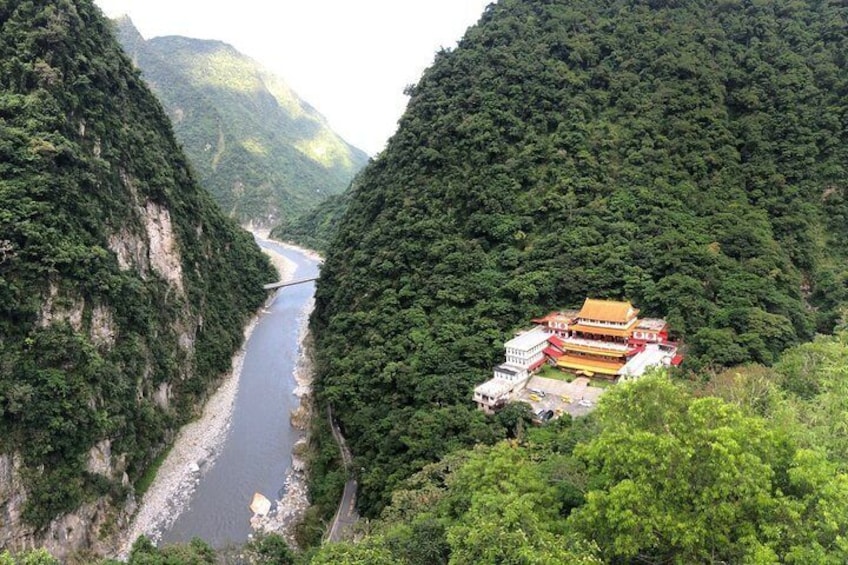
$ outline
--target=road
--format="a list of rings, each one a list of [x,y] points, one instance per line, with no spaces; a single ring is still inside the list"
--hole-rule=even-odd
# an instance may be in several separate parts
[[[350,478],[345,484],[344,490],[339,506],[326,536],[326,540],[332,542],[340,541],[346,538],[359,518],[356,508],[357,481]],[[327,411],[332,433],[340,449],[344,468],[349,472],[352,459],[350,452],[342,435],[333,417],[332,407],[328,406]]]

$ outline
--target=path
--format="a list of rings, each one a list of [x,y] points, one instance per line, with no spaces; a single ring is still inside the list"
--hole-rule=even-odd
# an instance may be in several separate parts
[[[326,536],[326,541],[335,542],[343,540],[352,529],[359,517],[355,507],[357,488],[357,483],[355,479],[349,479],[345,484],[344,490],[339,506]],[[345,470],[349,472],[352,459],[350,452],[342,435],[332,415],[332,407],[328,406],[327,410],[333,436],[339,446]]]

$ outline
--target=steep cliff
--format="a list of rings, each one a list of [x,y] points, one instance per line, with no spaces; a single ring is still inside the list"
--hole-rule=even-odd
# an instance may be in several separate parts
[[[260,284],[274,278],[269,265],[249,236],[224,216],[196,182],[174,138],[167,116],[120,48],[107,21],[90,0],[53,0],[45,2],[0,2],[0,470],[0,547],[18,548],[44,544],[61,555],[106,542],[132,507],[133,485],[181,422],[186,421],[228,364],[241,338],[243,324],[264,299]]]
[[[346,189],[355,173],[367,162],[366,154],[342,140],[330,127],[325,118],[303,100],[280,78],[226,43],[176,36],[160,37],[144,40],[127,16],[116,20],[119,39],[169,114],[177,137],[198,174],[201,185],[210,191],[225,212],[240,221],[271,227]]]

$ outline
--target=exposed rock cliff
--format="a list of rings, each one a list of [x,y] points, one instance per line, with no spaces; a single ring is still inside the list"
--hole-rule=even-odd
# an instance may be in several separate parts
[[[180,424],[191,418],[220,375],[227,370],[242,337],[242,326],[265,298],[260,285],[274,278],[269,264],[248,235],[224,217],[198,185],[173,137],[168,118],[113,39],[111,27],[89,0],[0,3],[0,403],[0,547],[15,549],[44,546],[62,559],[80,550],[106,551],[134,508],[134,485]]]

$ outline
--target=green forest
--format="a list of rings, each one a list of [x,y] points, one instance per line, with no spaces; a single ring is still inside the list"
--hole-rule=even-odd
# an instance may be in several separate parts
[[[346,189],[354,175],[367,161],[367,155],[344,141],[332,130],[322,115],[297,96],[283,80],[262,68],[259,64],[225,43],[177,36],[157,37],[145,41],[127,16],[116,20],[116,29],[120,41],[164,106],[174,125],[174,131],[196,171],[201,185],[210,192],[224,211],[239,222],[271,227],[310,209],[325,199]]]
[[[284,223],[275,234],[327,250],[310,325],[316,345],[315,414],[331,406],[354,457],[349,473],[358,482],[359,540],[319,545],[347,478],[325,417],[313,419],[309,485],[312,506],[295,534],[304,551],[295,555],[278,536],[259,537],[235,557],[215,552],[202,540],[163,549],[140,537],[127,559],[137,565],[230,562],[354,565],[394,564],[727,563],[844,564],[848,557],[848,5],[836,0],[499,0],[453,49],[441,49],[418,83],[407,88],[409,106],[388,144],[325,209]],[[91,447],[107,439],[134,484],[229,363],[246,319],[262,302],[271,267],[252,242],[203,192],[175,140],[168,117],[112,37],[112,27],[89,0],[0,1],[0,425],[0,455],[19,454],[29,495],[23,519],[35,529],[82,503],[106,496],[120,504],[129,491],[119,476],[91,472],[86,464]],[[516,403],[489,417],[474,408],[470,392],[502,358],[504,340],[541,313],[579,306],[586,297],[628,299],[647,316],[664,317],[688,351],[683,367],[608,388],[591,415],[536,426],[527,405]],[[180,260],[181,285],[132,248],[148,236],[151,210],[167,210]],[[0,554],[0,565],[54,565],[51,556],[39,551]],[[260,138],[238,138],[248,154],[267,148]],[[173,390],[169,408],[154,399],[164,384]]]
[[[0,455],[19,458],[27,495],[20,527],[42,528],[53,518],[105,496],[119,506],[180,425],[192,418],[200,401],[230,365],[248,319],[266,298],[260,286],[275,275],[250,235],[223,216],[208,194],[201,189],[174,138],[169,119],[115,40],[109,23],[90,0],[0,1],[0,387]],[[109,441],[114,469],[97,473],[86,465],[92,446]],[[160,236],[173,238],[171,276],[161,266],[152,239]],[[166,405],[155,399],[157,390],[171,390]],[[6,497],[0,497],[4,526],[9,517]]]
[[[490,6],[454,49],[442,49],[417,85],[408,88],[410,101],[396,134],[360,175],[328,248],[312,321],[319,367],[315,387],[319,404],[331,404],[353,452],[359,511],[371,520],[391,511],[399,490],[429,465],[479,444],[492,445],[510,435],[512,413],[489,419],[474,410],[469,394],[501,358],[504,340],[529,320],[552,309],[578,307],[586,297],[628,299],[647,316],[665,317],[689,353],[675,380],[702,382],[735,365],[774,366],[783,351],[835,330],[848,304],[846,165],[848,161],[848,7],[839,2],[504,0]],[[677,384],[663,388],[681,407],[678,435],[696,428],[696,417],[730,431],[727,440],[746,447],[739,455],[763,475],[727,497],[760,499],[768,509],[729,508],[723,539],[714,539],[716,559],[805,562],[818,545],[787,534],[799,514],[829,519],[804,497],[818,489],[801,484],[844,464],[811,443],[738,431],[765,424],[749,419],[750,406],[734,407],[685,395]],[[528,477],[540,477],[538,524],[493,523],[487,539],[523,532],[544,550],[549,536],[576,535],[575,543],[549,548],[583,555],[588,540],[603,561],[699,562],[708,550],[687,538],[693,515],[620,540],[617,528],[641,528],[637,515],[598,527],[621,503],[606,497],[622,479],[596,446],[615,441],[603,431],[635,410],[615,401],[632,393],[616,392],[596,419],[575,426],[598,426],[597,435],[573,455],[598,479],[579,493],[550,491],[544,454]],[[449,490],[420,516],[411,510],[398,518],[407,528],[440,526],[439,548],[455,562],[474,562],[468,525],[499,504]],[[331,445],[313,468],[313,496],[318,508],[331,515],[345,476],[330,465]],[[667,509],[656,509],[658,521],[676,515],[676,508],[707,509],[709,500],[686,501],[673,485],[634,485],[629,495],[634,503],[660,492],[669,496]],[[505,467],[550,447],[497,445],[468,454],[471,478],[486,457],[502,459]],[[392,543],[425,546],[390,529],[356,550],[398,556]],[[844,522],[832,516],[840,543],[819,541],[825,556],[844,544]],[[657,462],[645,456],[632,473],[647,473]],[[844,497],[840,479],[820,487]],[[519,556],[501,556],[491,562],[534,562]],[[802,371],[814,383],[821,376]],[[679,446],[694,454],[698,445]],[[750,517],[751,528],[736,529]]]
[[[848,557],[848,333],[843,331],[787,350],[773,366],[749,365],[720,372],[700,381],[681,381],[659,372],[609,390],[591,415],[572,421],[568,416],[541,427],[534,425],[525,404],[498,415],[507,435],[497,443],[455,451],[424,467],[400,483],[378,518],[362,526],[359,541],[329,544],[294,554],[277,535],[258,538],[239,551],[238,560],[228,551],[216,552],[200,541],[157,549],[140,537],[129,556],[128,565],[162,565],[230,563],[340,565],[410,565],[508,563],[528,565],[626,563],[745,563],[844,564]],[[49,556],[39,552],[0,556],[1,565],[58,565]]]
[[[788,350],[771,369],[754,364],[714,374],[708,381],[677,382],[662,373],[617,386],[603,396],[595,412],[579,420],[561,419],[542,427],[530,425],[529,412],[510,423],[509,438],[492,445],[453,452],[401,482],[378,520],[368,523],[366,537],[356,543],[328,544],[312,557],[311,563],[346,565],[519,563],[524,564],[661,563],[752,563],[843,564],[848,558],[848,335],[844,332]]]
[[[270,237],[279,240],[292,243],[325,254],[349,205],[352,194],[356,189],[358,180],[354,179],[348,189],[344,193],[331,196],[312,208],[298,215],[285,219],[271,230]]]

